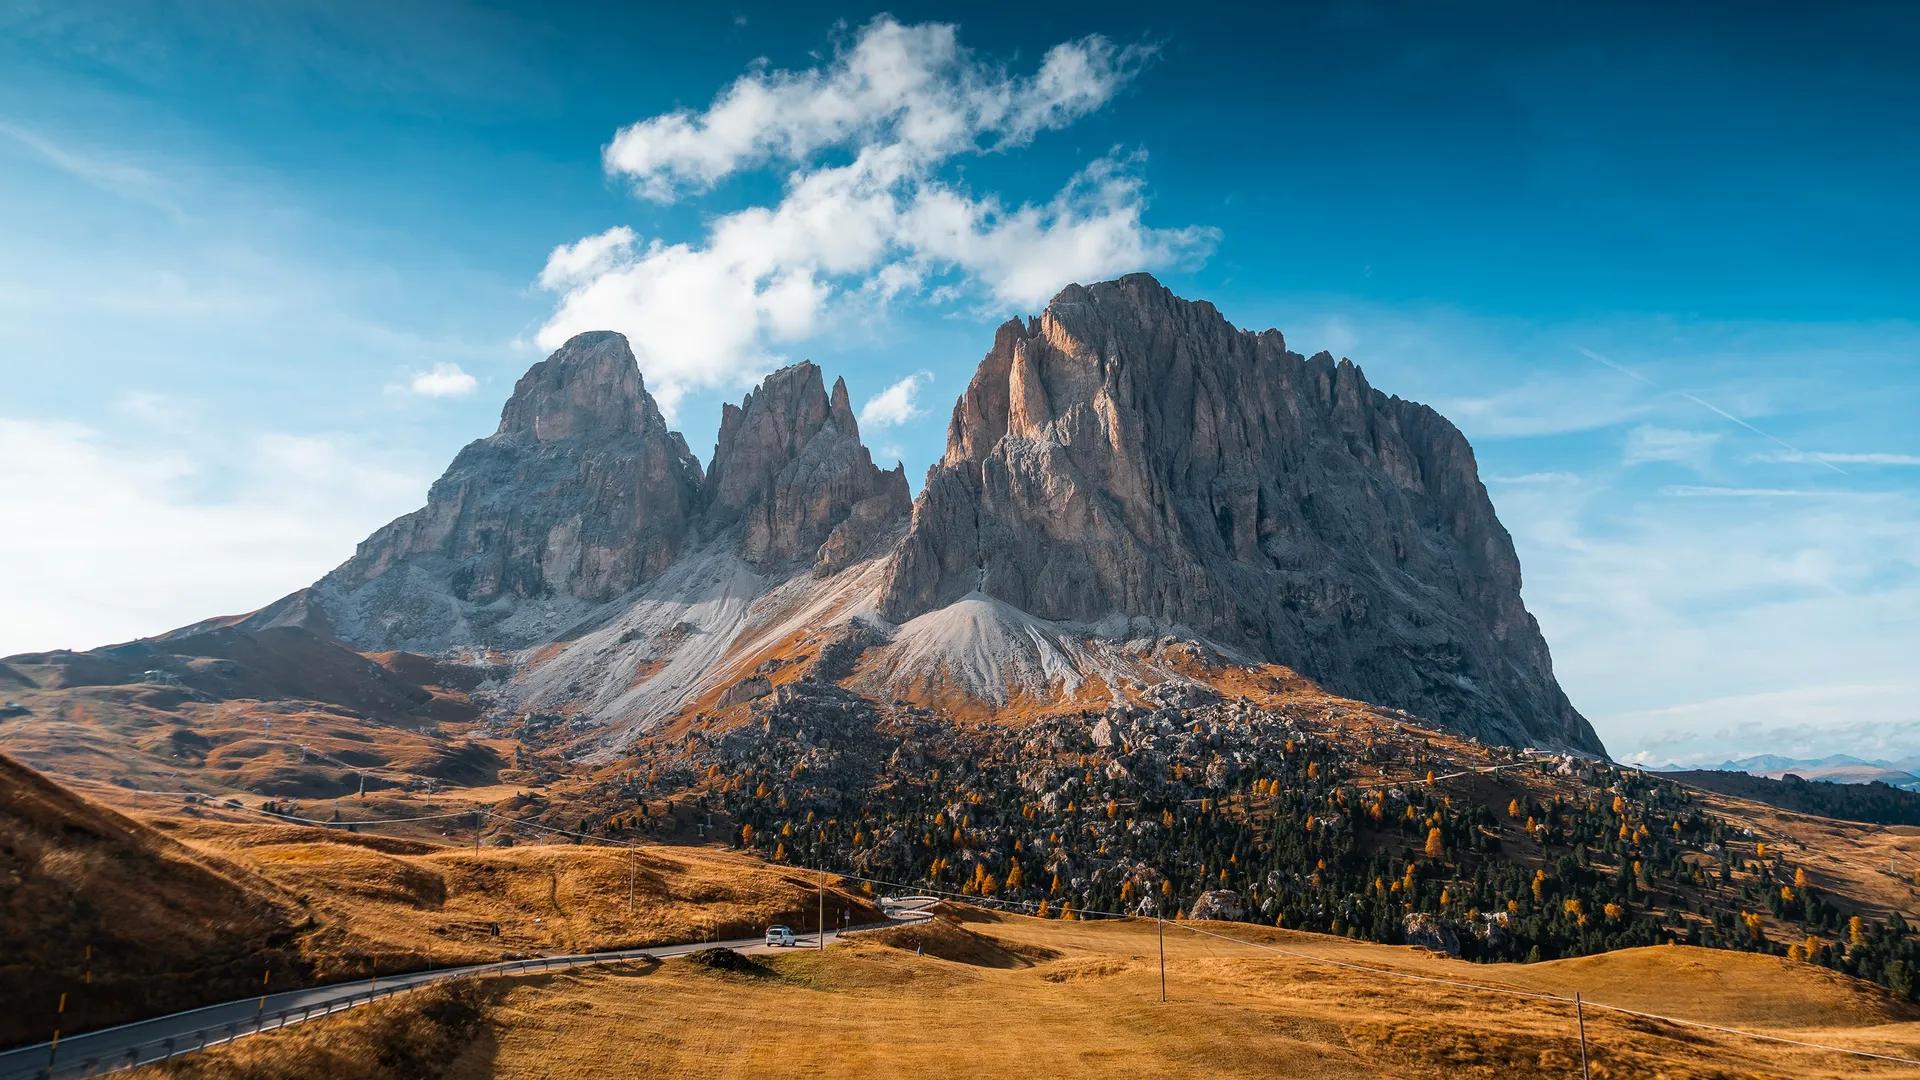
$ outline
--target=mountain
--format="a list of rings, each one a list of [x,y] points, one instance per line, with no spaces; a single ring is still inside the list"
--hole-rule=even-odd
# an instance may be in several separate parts
[[[723,413],[713,457],[705,472],[660,415],[620,334],[576,336],[519,380],[495,433],[464,448],[418,510],[376,531],[347,562],[308,588],[239,621],[244,630],[296,624],[367,649],[493,648],[511,656],[514,675],[495,695],[504,712],[567,716],[576,730],[621,745],[680,716],[731,707],[831,661],[825,676],[867,694],[995,715],[1126,702],[1159,682],[1193,680],[1168,649],[1243,669],[1278,664],[1338,694],[1398,709],[1489,742],[1604,753],[1598,738],[1555,683],[1546,644],[1520,598],[1520,567],[1460,432],[1432,409],[1375,391],[1352,362],[1289,352],[1279,331],[1240,331],[1207,303],[1180,299],[1145,274],[1062,291],[1037,318],[1006,323],[952,412],[946,452],[913,502],[902,469],[879,470],[861,439],[845,386],[808,361],[779,370]]]
[[[1601,750],[1598,738],[1557,687],[1544,639],[1520,600],[1520,563],[1476,473],[1472,450],[1458,430],[1430,408],[1375,391],[1351,362],[1289,352],[1278,330],[1254,334],[1233,327],[1209,303],[1185,301],[1143,274],[1061,292],[1037,319],[1007,322],[953,412],[945,457],[931,472],[908,533],[889,569],[879,606],[896,622],[976,596],[988,596],[1041,619],[1094,624],[1117,616],[1144,617],[1298,670],[1335,692],[1425,715],[1490,741]]]
[[[642,378],[624,336],[600,331],[578,335],[522,376],[505,406],[496,432],[465,447],[430,491],[426,506],[379,529],[359,546],[354,556],[318,582],[244,620],[248,629],[295,623],[323,630],[362,647],[427,651],[466,644],[520,647],[550,640],[586,612],[658,576],[687,550],[701,502],[702,472],[681,435],[668,429]]]
[[[1667,777],[1689,787],[1719,793],[1823,818],[1896,826],[1920,826],[1920,792],[1877,778],[1857,780],[1810,779],[1793,770],[1772,777],[1738,770],[1703,769],[1667,771]]]
[[[1908,836],[1882,827],[1773,811],[1747,799],[1787,792],[1806,809],[1892,821],[1912,796],[1787,781],[1689,786],[1614,765],[1556,684],[1545,642],[1520,597],[1520,568],[1459,431],[1430,409],[1374,390],[1351,362],[1290,352],[1278,331],[1249,333],[1142,276],[1064,290],[1038,317],[1005,323],[953,411],[946,449],[917,498],[864,447],[845,385],[806,362],[779,369],[726,409],[705,468],[662,417],[619,335],[577,336],[520,379],[494,433],[464,448],[418,510],[378,530],[338,569],[265,609],[106,649],[0,661],[0,750],[163,813],[225,815],[225,801],[349,827],[383,818],[437,846],[556,844],[556,837],[727,842],[780,863],[1063,909],[1253,919],[1267,925],[1439,949],[1482,961],[1561,957],[1670,941],[1800,954],[1910,993],[1920,944],[1892,914],[1910,909]],[[216,796],[182,809],[180,791]]]
[[[1882,783],[1907,790],[1920,790],[1920,774],[1915,771],[1916,762],[1910,758],[1900,762],[1862,759],[1853,755],[1837,754],[1815,759],[1797,758],[1774,754],[1762,754],[1710,764],[1686,765],[1669,764],[1651,767],[1653,771],[1672,772],[1710,771],[1744,773],[1758,777],[1777,779],[1792,775],[1802,779],[1844,784]]]

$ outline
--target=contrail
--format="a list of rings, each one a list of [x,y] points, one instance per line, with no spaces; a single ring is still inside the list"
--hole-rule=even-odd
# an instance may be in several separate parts
[[[1737,416],[1689,392],[1676,390],[1671,392],[1706,409],[1754,434],[1759,436],[1808,460],[1816,461],[1838,474],[1847,475],[1846,471],[1830,461],[1809,453]],[[1664,389],[1651,379],[1588,348],[1576,347],[1579,352],[1598,363],[1656,389]]]

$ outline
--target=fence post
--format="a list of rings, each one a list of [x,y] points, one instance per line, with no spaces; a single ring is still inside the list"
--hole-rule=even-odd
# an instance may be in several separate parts
[[[1158,933],[1161,1002],[1165,1003],[1167,999],[1166,992],[1166,978],[1164,944],[1164,919],[1157,916],[1156,921]]]
[[[1583,1007],[1580,994],[1577,990],[1575,994],[1576,1016],[1578,1027],[1580,1047],[1582,1076],[1583,1080],[1590,1080],[1587,1044],[1584,1027]]]

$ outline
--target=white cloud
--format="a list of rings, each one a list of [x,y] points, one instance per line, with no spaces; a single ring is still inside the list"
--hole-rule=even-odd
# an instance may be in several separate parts
[[[1756,455],[1749,460],[1760,462],[1810,464],[1847,464],[1871,466],[1910,467],[1920,467],[1920,455],[1897,453],[1871,452],[1830,452],[1780,451]]]
[[[422,502],[428,476],[397,469],[353,439],[268,433],[204,444],[169,438],[157,452],[150,441],[119,442],[101,430],[70,422],[0,418],[0,491],[5,493],[5,519],[30,526],[0,529],[0,596],[6,597],[7,618],[0,621],[0,655],[62,647],[87,648],[149,634],[211,616],[246,611],[308,583],[352,553],[355,544],[375,527]]]
[[[1711,466],[1714,450],[1722,438],[1721,434],[1640,424],[1628,433],[1623,454],[1623,465],[1632,466],[1662,462],[1678,463],[1703,473]]]
[[[408,390],[415,395],[438,398],[463,396],[472,393],[477,387],[477,380],[455,363],[443,362],[434,365],[430,370],[414,374],[408,384]]]
[[[624,226],[617,226],[602,233],[583,238],[570,245],[563,244],[553,250],[538,280],[541,287],[551,290],[561,290],[593,279],[628,257],[638,238],[633,230]]]
[[[1875,493],[1848,490],[1799,489],[1694,485],[1669,485],[1660,489],[1660,493],[1667,496],[1683,498],[1763,499],[1821,499],[1876,498]]]
[[[1533,437],[1602,429],[1645,417],[1656,408],[1643,393],[1614,379],[1582,374],[1534,375],[1512,385],[1499,387],[1481,395],[1455,395],[1442,392],[1434,406],[1474,438]]]
[[[1016,77],[960,45],[956,26],[940,24],[905,25],[883,15],[867,25],[825,65],[799,72],[756,70],[738,79],[702,113],[684,109],[643,120],[620,130],[603,152],[607,172],[628,177],[646,197],[668,201],[684,190],[702,190],[735,171],[774,161],[804,163],[821,151],[842,146],[892,146],[924,165],[962,152],[1022,145],[1043,130],[1061,127],[1104,105],[1150,56],[1150,50],[1136,46],[1121,48],[1096,35],[1052,47],[1033,76]]]
[[[1482,478],[1485,484],[1491,485],[1544,486],[1566,487],[1583,485],[1588,482],[1580,474],[1562,471],[1549,471],[1507,475],[1487,475]]]
[[[950,25],[905,26],[882,16],[819,67],[799,72],[754,70],[730,85],[706,111],[663,114],[622,129],[605,153],[607,169],[651,198],[670,199],[742,169],[782,163],[794,166],[778,202],[717,215],[697,243],[645,239],[624,226],[554,248],[538,281],[559,300],[535,341],[549,350],[584,330],[611,329],[626,334],[650,386],[669,416],[689,390],[737,384],[776,364],[782,348],[816,334],[837,301],[877,304],[921,290],[936,303],[978,293],[999,304],[1036,307],[1069,282],[1184,264],[1205,256],[1218,237],[1206,228],[1157,229],[1144,224],[1143,155],[1114,153],[1094,160],[1045,202],[1010,205],[993,194],[976,197],[937,171],[955,155],[1013,148],[1103,106],[1136,72],[1148,54],[1092,37],[1054,47],[1031,76],[1015,75],[964,50]],[[824,165],[816,157],[843,151],[851,158]]]
[[[865,402],[861,408],[858,419],[863,428],[878,429],[902,425],[924,415],[924,410],[918,407],[917,398],[919,390],[934,378],[931,372],[920,371],[908,375],[889,386]]]
[[[1757,693],[1737,693],[1626,714],[1617,719],[1646,731],[1642,750],[1632,756],[1638,761],[1656,763],[1671,759],[1710,763],[1764,752],[1813,759],[1842,751],[1866,759],[1907,756],[1920,741],[1920,722],[1900,706],[1920,694],[1920,679],[1896,677],[1869,683],[1816,684]]]
[[[950,265],[979,280],[996,300],[1015,305],[1039,305],[1068,282],[1093,280],[1121,270],[1182,264],[1210,250],[1218,234],[1207,228],[1153,229],[1141,222],[1145,206],[1143,183],[1135,170],[1145,155],[1101,157],[1081,171],[1045,206],[1024,205],[1007,211],[992,197],[976,201],[955,190],[932,185],[921,190],[902,220],[909,264]]]

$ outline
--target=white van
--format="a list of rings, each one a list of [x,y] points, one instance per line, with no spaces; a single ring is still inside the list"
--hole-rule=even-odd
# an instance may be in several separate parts
[[[769,927],[766,932],[765,944],[770,947],[794,947],[797,943],[793,931],[787,926],[782,925]]]

